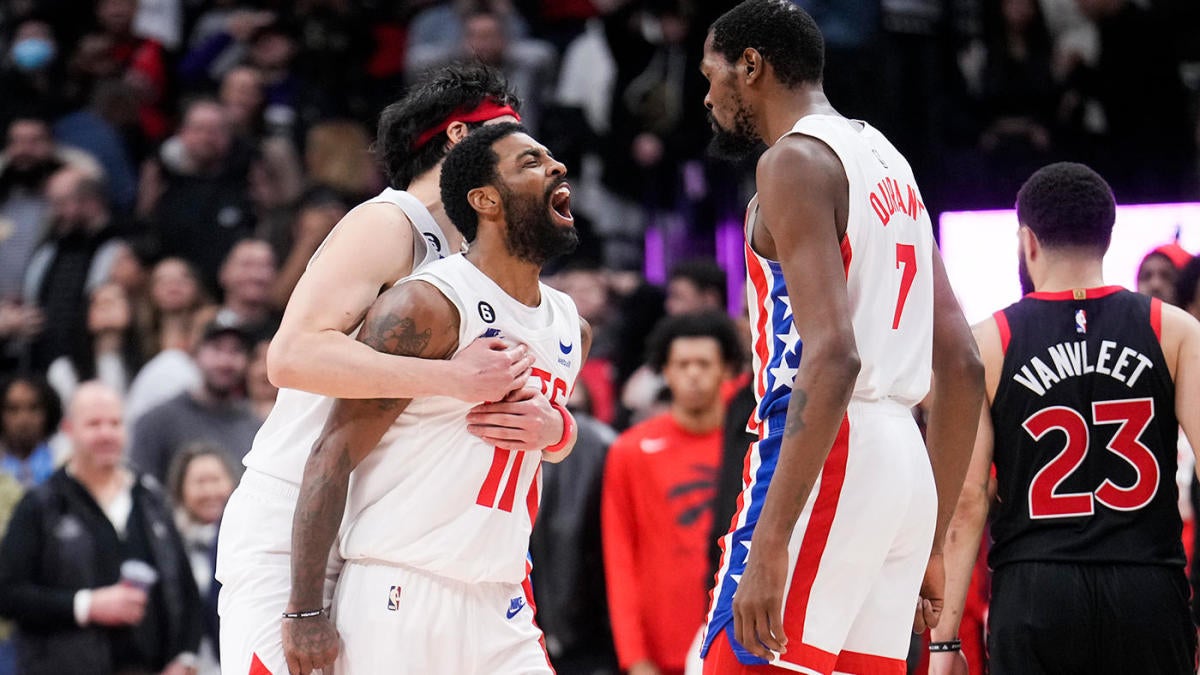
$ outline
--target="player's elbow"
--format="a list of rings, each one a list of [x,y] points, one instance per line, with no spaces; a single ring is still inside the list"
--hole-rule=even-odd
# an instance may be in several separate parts
[[[987,486],[982,486],[968,481],[963,487],[958,499],[947,536],[952,540],[960,535],[969,533],[977,529],[981,529],[986,519],[989,508],[989,496]]]
[[[831,336],[828,340],[822,341],[810,352],[809,345],[805,345],[805,355],[810,357],[819,372],[815,373],[817,381],[842,384],[848,397],[851,392],[862,366],[860,357],[852,333],[844,335],[839,334]]]
[[[957,349],[943,350],[935,349],[933,367],[936,380],[942,382],[974,392],[984,392],[985,367],[973,341],[967,341]]]
[[[984,518],[988,510],[989,500],[988,489],[986,485],[980,485],[968,480],[963,486],[958,499],[955,514],[955,520],[961,520],[969,522]]]
[[[294,347],[294,338],[289,334],[280,331],[270,342],[267,354],[267,373],[268,379],[276,388],[299,388],[302,369],[301,360],[294,356],[299,352]]]
[[[346,452],[346,445],[343,439],[338,439],[336,431],[326,427],[311,448],[307,459],[304,474],[315,477],[335,478],[341,473],[348,475],[352,468],[343,458]]]

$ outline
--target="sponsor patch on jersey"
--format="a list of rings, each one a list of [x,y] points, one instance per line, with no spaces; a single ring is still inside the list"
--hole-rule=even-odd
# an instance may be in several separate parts
[[[477,306],[478,312],[482,320],[487,323],[493,323],[496,319],[494,308],[490,304],[485,301],[480,301]]]
[[[506,618],[510,620],[514,618],[525,606],[525,599],[519,596],[511,599],[509,607],[506,612]]]
[[[394,585],[390,587],[388,594],[387,609],[390,611],[398,611],[400,602],[401,592],[401,586],[397,585]]]
[[[1075,326],[1077,334],[1087,334],[1087,318],[1085,310],[1079,308],[1075,313]]]

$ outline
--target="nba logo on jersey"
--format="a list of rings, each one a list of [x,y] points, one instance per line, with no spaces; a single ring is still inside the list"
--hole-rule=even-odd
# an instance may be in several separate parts
[[[1087,318],[1085,310],[1081,309],[1078,309],[1075,314],[1075,326],[1077,334],[1087,334]]]
[[[401,587],[397,585],[394,585],[390,587],[388,595],[387,609],[391,611],[396,611],[399,609],[399,605],[401,593]]]

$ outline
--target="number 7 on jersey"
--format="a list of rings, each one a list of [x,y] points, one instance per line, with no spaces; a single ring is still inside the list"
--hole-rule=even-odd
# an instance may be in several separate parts
[[[892,324],[893,331],[898,328],[905,304],[917,271],[917,266],[915,246],[911,244],[896,243],[896,269],[901,270],[901,282]]]

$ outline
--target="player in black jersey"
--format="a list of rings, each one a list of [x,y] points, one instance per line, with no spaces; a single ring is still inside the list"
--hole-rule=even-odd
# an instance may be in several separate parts
[[[1200,448],[1200,324],[1186,311],[1102,282],[1102,260],[1110,241],[1116,208],[1110,188],[1099,175],[1081,164],[1059,163],[1040,169],[1021,188],[1017,201],[1022,275],[1036,290],[975,328],[985,367],[988,392],[971,466],[946,543],[946,608],[932,639],[945,650],[930,655],[930,674],[966,673],[965,663],[953,648],[967,587],[989,507],[989,474],[994,464],[997,498],[991,525],[993,584],[988,643],[992,675],[1194,674],[1197,637],[1189,615],[1175,477],[1178,426]]]

